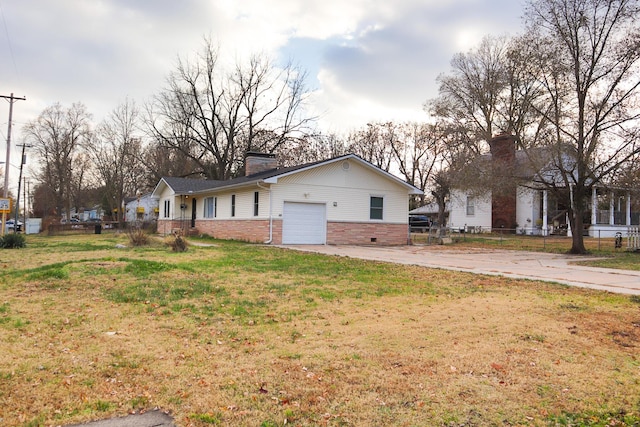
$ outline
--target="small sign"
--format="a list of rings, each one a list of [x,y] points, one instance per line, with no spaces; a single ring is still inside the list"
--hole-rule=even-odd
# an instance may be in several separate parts
[[[11,213],[11,199],[7,198],[0,198],[0,213],[7,214]]]

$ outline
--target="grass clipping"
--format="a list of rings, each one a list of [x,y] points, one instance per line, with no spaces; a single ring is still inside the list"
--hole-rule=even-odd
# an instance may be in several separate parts
[[[130,255],[113,249],[108,236],[35,239],[12,260],[13,251],[4,258],[5,281],[0,288],[0,340],[5,351],[0,352],[0,418],[5,425],[63,425],[158,407],[173,414],[177,425],[299,426],[430,425],[439,426],[532,425],[637,425],[640,421],[639,298],[555,285],[301,253],[256,245],[220,241],[214,246],[194,246],[188,254],[151,247],[131,249]],[[73,249],[82,245],[82,257]]]

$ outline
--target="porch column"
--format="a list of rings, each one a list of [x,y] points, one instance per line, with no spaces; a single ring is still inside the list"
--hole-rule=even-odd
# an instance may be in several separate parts
[[[543,195],[543,199],[542,222],[542,235],[547,237],[548,233],[548,192],[547,190],[543,190],[542,195]]]
[[[610,192],[609,214],[609,225],[614,225],[615,223],[614,217],[615,219],[614,210],[615,207],[614,202],[614,198],[615,196],[613,192]]]
[[[591,223],[594,227],[597,223],[597,190],[595,186],[592,189],[592,200],[591,219]]]
[[[626,196],[626,223],[627,227],[631,226],[631,195],[630,191],[627,191]]]

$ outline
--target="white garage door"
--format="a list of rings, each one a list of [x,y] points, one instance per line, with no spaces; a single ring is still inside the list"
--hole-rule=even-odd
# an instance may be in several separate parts
[[[283,212],[283,233],[282,238],[283,244],[325,244],[326,240],[326,205],[321,204],[285,202]]]

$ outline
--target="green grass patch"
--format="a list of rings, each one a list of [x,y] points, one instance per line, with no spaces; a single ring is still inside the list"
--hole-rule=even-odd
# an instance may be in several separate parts
[[[585,265],[595,267],[619,269],[638,271],[640,271],[640,253],[636,252],[624,252],[620,252],[602,259],[586,261],[576,263],[579,265]]]
[[[193,420],[206,424],[217,425],[221,423],[223,419],[221,414],[217,413],[211,414],[213,413],[195,413],[188,416]]]
[[[64,262],[62,263],[55,263],[32,269],[26,271],[27,275],[26,276],[27,280],[47,280],[52,279],[56,280],[69,279],[69,273],[66,267],[70,262]]]
[[[640,414],[636,413],[629,413],[622,410],[618,412],[589,412],[576,414],[564,412],[562,414],[549,417],[549,421],[551,426],[582,427],[596,427],[625,426],[640,426]]]
[[[123,261],[128,263],[124,270],[124,272],[137,277],[148,277],[157,273],[171,270],[178,267],[168,263],[142,259],[138,259],[120,258],[119,261]]]
[[[95,411],[98,412],[106,412],[110,410],[115,406],[112,402],[102,400],[98,400],[92,403],[91,402],[90,408]]]

